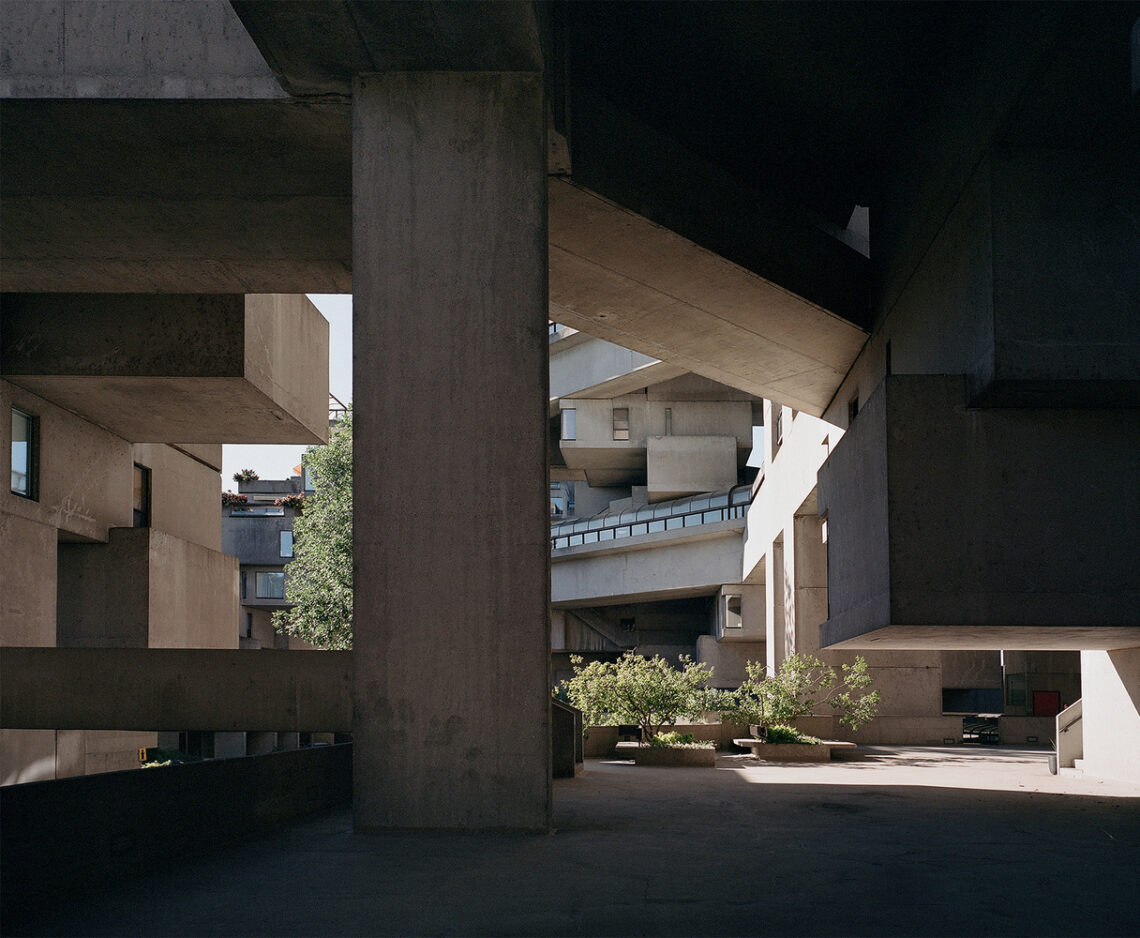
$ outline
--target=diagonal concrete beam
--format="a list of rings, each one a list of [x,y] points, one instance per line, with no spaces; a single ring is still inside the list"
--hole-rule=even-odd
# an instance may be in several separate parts
[[[866,340],[864,330],[791,292],[590,191],[562,179],[549,180],[550,316],[559,322],[747,392],[775,400],[819,417]]]

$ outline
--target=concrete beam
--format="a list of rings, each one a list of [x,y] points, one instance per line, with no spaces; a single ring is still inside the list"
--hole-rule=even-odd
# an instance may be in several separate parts
[[[641,535],[621,540],[560,549],[553,552],[551,558],[551,602],[558,608],[658,600],[715,594],[723,584],[738,581],[741,566],[743,518],[698,526],[693,533],[666,532]]]
[[[1129,549],[1140,521],[1140,412],[1133,410],[967,410],[964,376],[894,375],[873,392],[819,471],[818,511],[827,516],[829,618],[819,629],[822,646],[927,648],[1108,649],[1140,644],[1135,612],[1140,577]]]
[[[328,323],[303,295],[4,294],[0,299],[0,373],[6,379],[133,442],[238,443],[319,443],[327,441]]]
[[[351,95],[354,74],[399,70],[436,71],[543,71],[538,29],[533,3],[517,0],[477,0],[463,3],[439,2],[395,3],[351,2],[280,3],[275,0],[234,0],[232,6],[285,89],[297,96]]]
[[[864,330],[770,281],[602,197],[562,179],[550,179],[550,317],[579,330],[757,396],[774,399],[819,417],[866,340]]]
[[[165,731],[281,731],[352,732],[350,652],[247,650],[9,647],[0,650],[0,726],[6,729],[67,729]]]

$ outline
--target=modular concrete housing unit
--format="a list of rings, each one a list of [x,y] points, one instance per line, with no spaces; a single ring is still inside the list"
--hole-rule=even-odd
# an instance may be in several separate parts
[[[1128,4],[376,4],[360,2],[29,2],[0,5],[0,185],[4,403],[39,419],[46,461],[49,423],[79,423],[72,455],[127,463],[133,443],[207,444],[254,425],[271,440],[324,426],[324,389],[313,413],[296,403],[277,343],[307,334],[302,303],[257,301],[258,295],[354,293],[357,615],[353,663],[356,827],[550,828],[549,382],[548,319],[779,407],[764,422],[778,447],[759,493],[780,510],[749,513],[741,576],[765,579],[766,656],[813,639],[801,626],[814,620],[824,645],[899,654],[902,669],[941,649],[1080,652],[1086,768],[1136,778],[1140,571],[1128,562],[1140,516],[1136,408],[1140,401],[1136,13]],[[20,643],[35,644],[55,601],[31,563],[54,569],[60,529],[110,545],[109,527],[128,527],[126,482],[111,490],[85,473],[74,487],[5,500],[4,576],[20,579]],[[645,485],[664,499],[723,472],[731,447],[709,444],[694,478],[669,470]],[[407,495],[443,478],[479,493],[459,511],[443,512]],[[229,339],[224,374],[200,370]],[[217,329],[192,328],[208,312]]]

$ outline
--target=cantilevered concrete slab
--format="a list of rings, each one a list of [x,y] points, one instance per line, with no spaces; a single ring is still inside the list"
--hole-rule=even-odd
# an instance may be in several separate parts
[[[327,442],[328,324],[304,295],[67,294],[25,293],[0,296],[0,373],[6,379],[135,443],[162,442],[173,439],[189,443],[318,443]]]
[[[559,322],[760,397],[768,397],[817,416],[821,414],[867,338],[863,329],[666,229],[562,178],[549,182],[551,316]]]
[[[1135,444],[1140,435],[1140,412],[1067,409],[967,409],[965,376],[897,375],[887,377],[871,395],[819,471],[818,510],[828,518],[828,618],[819,629],[823,647],[1024,649],[1028,650],[1115,649],[1140,644],[1136,613],[1140,582],[1133,554],[1119,546],[1132,542],[1140,498],[1140,479]]]

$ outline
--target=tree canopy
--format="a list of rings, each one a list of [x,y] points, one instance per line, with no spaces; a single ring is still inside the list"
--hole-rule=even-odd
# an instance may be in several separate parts
[[[570,657],[576,671],[573,677],[561,685],[570,703],[582,711],[585,723],[596,725],[635,723],[641,728],[643,742],[649,743],[661,733],[663,727],[674,725],[679,717],[696,717],[709,708],[716,694],[706,686],[713,673],[710,665],[694,663],[688,655],[680,655],[680,668],[675,668],[659,656],[649,659],[628,651],[615,662],[596,661],[586,664],[580,656]]]
[[[346,650],[352,647],[353,580],[352,568],[352,406],[331,430],[329,445],[308,447],[305,456],[305,466],[315,487],[314,494],[307,498],[294,523],[294,557],[287,568],[287,597],[294,607],[274,614],[274,625],[280,632],[301,638],[320,648]]]

